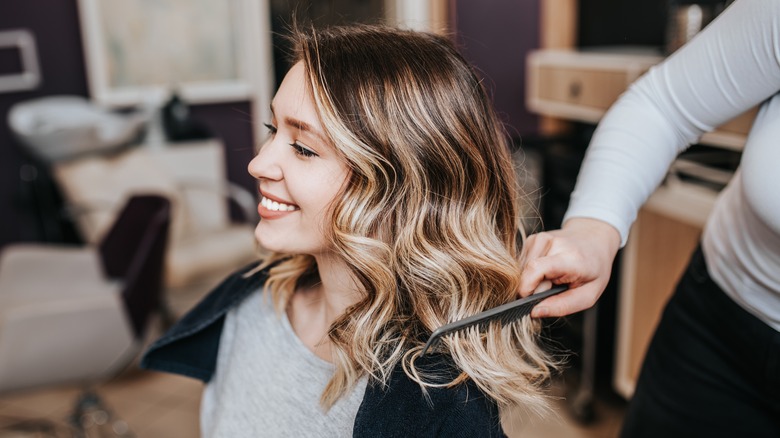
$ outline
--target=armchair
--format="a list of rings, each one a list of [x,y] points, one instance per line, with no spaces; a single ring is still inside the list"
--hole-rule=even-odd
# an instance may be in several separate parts
[[[126,204],[111,228],[98,245],[83,247],[21,244],[8,246],[0,254],[0,392],[16,390],[67,382],[92,382],[114,375],[133,359],[143,344],[149,318],[160,306],[163,266],[170,216],[169,201],[159,196],[134,196]]]
[[[163,147],[138,146],[110,156],[95,155],[57,163],[53,166],[53,174],[82,238],[87,242],[96,242],[115,217],[122,201],[134,193],[158,193],[171,200],[172,210],[170,243],[165,259],[165,285],[169,288],[186,287],[209,275],[221,275],[256,258],[253,230],[257,219],[255,196],[227,180],[222,142],[214,140],[167,144]],[[244,211],[245,223],[232,223],[229,216],[229,201],[235,202]]]

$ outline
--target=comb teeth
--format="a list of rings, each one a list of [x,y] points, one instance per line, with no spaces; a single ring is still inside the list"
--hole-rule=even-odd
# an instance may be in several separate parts
[[[513,309],[505,312],[501,314],[500,319],[501,326],[503,327],[522,318],[530,313],[532,306],[528,305],[523,305]]]
[[[487,331],[491,323],[495,321],[499,322],[502,327],[517,321],[528,315],[530,313],[530,309],[526,310],[526,305],[513,311],[507,311],[494,320],[487,320],[477,323],[452,330],[437,336],[429,340],[426,344],[421,354],[422,355],[426,354],[427,350],[439,344],[440,341],[445,338],[463,332],[472,328],[476,328],[482,332]]]
[[[432,333],[422,350],[421,356],[426,354],[428,350],[438,343],[440,339],[446,336],[463,331],[469,328],[474,327],[481,331],[485,331],[492,321],[498,321],[502,327],[519,320],[530,313],[534,306],[540,301],[546,298],[560,293],[568,289],[568,285],[559,285],[545,291],[536,293],[532,295],[522,299],[490,309],[472,316],[441,326]]]

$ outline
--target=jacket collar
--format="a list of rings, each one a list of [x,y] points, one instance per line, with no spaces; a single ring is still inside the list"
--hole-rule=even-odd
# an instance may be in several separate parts
[[[153,369],[183,374],[208,382],[211,378],[215,369],[221,331],[225,316],[229,310],[236,306],[252,293],[261,289],[267,280],[269,268],[247,275],[259,265],[258,261],[247,266],[228,277],[161,337],[148,348],[141,361],[141,368]]]
[[[227,312],[241,302],[249,295],[263,286],[268,277],[268,268],[246,277],[247,274],[257,267],[259,263],[255,262],[232,274],[219,285],[202,301],[186,315],[167,333],[163,339],[175,340],[190,333],[197,331],[208,325],[212,324],[216,319],[224,317]]]

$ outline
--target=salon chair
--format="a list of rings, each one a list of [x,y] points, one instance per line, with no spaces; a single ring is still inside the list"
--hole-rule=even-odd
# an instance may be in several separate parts
[[[172,289],[186,288],[224,275],[256,258],[253,230],[258,219],[256,194],[227,180],[224,145],[216,138],[201,138],[207,134],[201,131],[199,138],[182,141],[169,141],[155,113],[131,112],[122,114],[105,110],[79,96],[52,96],[19,103],[10,110],[7,121],[22,152],[29,160],[23,181],[30,187],[31,218],[39,223],[41,239],[50,242],[72,241],[96,244],[115,219],[124,202],[134,193],[155,193],[166,197],[171,203],[171,220],[170,239],[165,259],[165,286]],[[237,222],[231,218],[229,205],[237,206],[242,217]],[[188,133],[176,131],[177,138]]]
[[[171,225],[170,240],[165,260],[164,286],[172,290],[198,285],[204,278],[219,277],[257,258],[253,232],[257,217],[255,195],[227,180],[223,143],[217,140],[211,139],[187,142],[168,143],[156,148],[148,145],[140,145],[109,155],[92,155],[55,163],[52,172],[57,185],[62,194],[67,211],[83,240],[88,243],[96,242],[115,217],[121,202],[133,193],[141,192],[161,194],[171,201]],[[239,207],[242,220],[232,221],[230,214],[230,203]]]
[[[16,244],[5,247],[0,255],[0,393],[30,389],[68,383],[84,385],[85,389],[75,406],[72,416],[74,429],[80,429],[84,410],[95,411],[102,404],[94,392],[87,388],[113,377],[134,361],[146,341],[152,316],[160,309],[164,260],[170,220],[170,203],[166,198],[155,195],[135,195],[125,204],[113,225],[97,245],[81,247],[44,244]],[[108,410],[100,409],[108,421]]]

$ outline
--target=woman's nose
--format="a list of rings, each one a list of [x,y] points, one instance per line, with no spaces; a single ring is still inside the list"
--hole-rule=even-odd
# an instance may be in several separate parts
[[[250,162],[248,166],[248,171],[254,178],[259,179],[280,180],[284,177],[280,163],[280,148],[273,139],[269,139],[260,149],[257,154]]]

